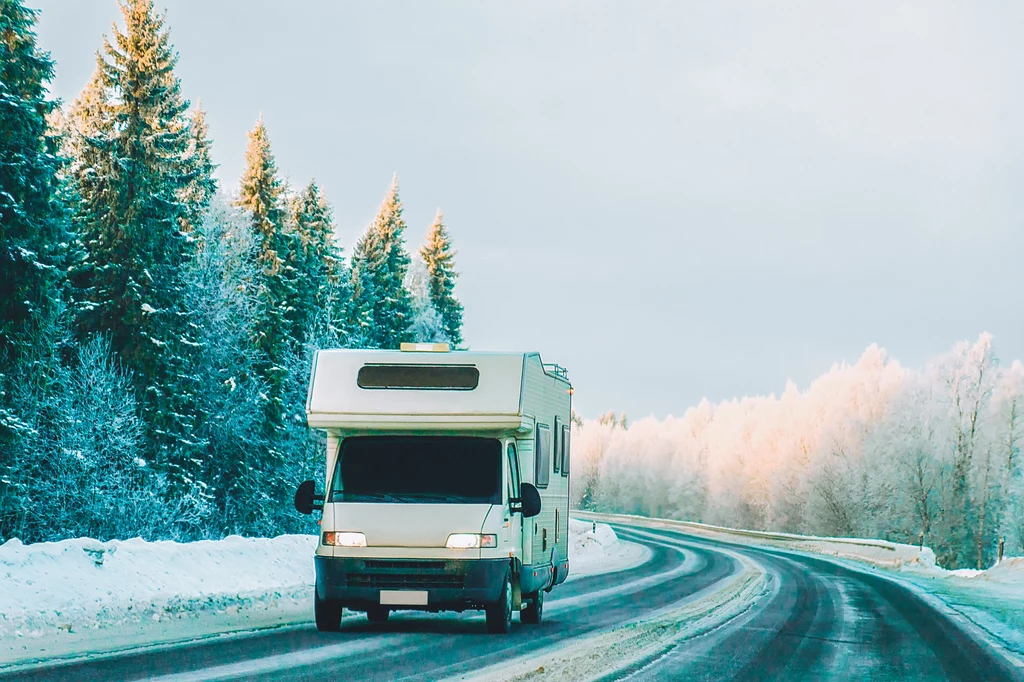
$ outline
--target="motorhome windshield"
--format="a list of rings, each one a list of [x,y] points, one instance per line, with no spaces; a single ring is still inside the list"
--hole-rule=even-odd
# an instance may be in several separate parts
[[[497,439],[470,437],[413,436],[348,437],[342,442],[332,481],[329,502],[472,503],[500,504],[502,476],[501,444]]]

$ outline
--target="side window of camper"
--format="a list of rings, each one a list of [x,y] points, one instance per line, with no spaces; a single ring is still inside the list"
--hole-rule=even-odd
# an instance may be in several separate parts
[[[520,489],[521,483],[521,477],[519,463],[515,444],[510,442],[507,447],[508,472],[508,479],[509,491],[508,495],[509,499],[518,499],[521,495]]]
[[[570,425],[567,424],[562,426],[561,449],[560,453],[561,463],[561,472],[563,476],[568,476],[569,472],[570,458],[570,436],[571,430]]]
[[[559,473],[560,467],[560,451],[561,431],[558,417],[554,417],[554,425],[553,434],[555,443],[554,444],[554,451],[552,459],[553,463],[553,473]]]
[[[538,424],[537,428],[535,448],[535,466],[536,486],[539,488],[544,488],[548,486],[550,477],[551,467],[550,459],[552,454],[551,431],[550,426],[543,424]]]

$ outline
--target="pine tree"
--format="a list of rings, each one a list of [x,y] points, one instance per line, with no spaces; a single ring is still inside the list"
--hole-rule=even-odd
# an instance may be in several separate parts
[[[53,74],[53,60],[37,48],[34,30],[36,11],[25,8],[20,0],[0,0],[0,375],[4,375],[5,365],[18,359],[18,339],[51,302],[61,297],[65,281],[65,261],[69,237],[57,200],[59,160],[56,154],[56,141],[48,130],[47,117],[55,105],[46,99],[46,87]]]
[[[20,0],[0,0],[0,539],[12,536],[12,532],[23,526],[26,510],[45,501],[31,498],[37,492],[36,465],[45,452],[36,447],[48,429],[41,432],[34,415],[39,408],[31,401],[36,389],[44,390],[51,380],[51,368],[39,359],[56,357],[45,331],[53,320],[66,320],[62,303],[67,289],[66,267],[71,239],[61,195],[59,177],[61,163],[57,156],[57,141],[47,127],[47,117],[55,108],[46,98],[46,87],[53,74],[53,61],[37,47],[34,27],[37,13],[24,7]]]
[[[284,201],[285,186],[278,173],[264,122],[261,117],[249,135],[245,168],[236,205],[246,211],[256,243],[257,278],[256,293],[258,304],[255,344],[262,354],[261,370],[268,387],[266,408],[267,424],[271,430],[280,429],[286,408],[282,400],[286,380],[288,356],[297,344],[293,334],[297,324],[296,312],[297,286],[294,264],[297,241],[287,227],[287,214]]]
[[[170,44],[164,18],[154,12],[152,0],[130,0],[120,5],[125,23],[124,32],[114,26],[112,41],[105,39],[96,74],[70,116],[80,138],[72,145],[80,151],[73,168],[75,190],[81,202],[76,216],[86,257],[76,273],[79,286],[79,325],[83,333],[98,332],[109,335],[113,350],[132,374],[139,396],[147,431],[148,451],[170,482],[172,495],[196,485],[196,444],[189,438],[195,427],[195,377],[188,372],[197,343],[184,304],[183,271],[195,252],[191,238],[180,229],[193,211],[181,201],[193,173],[192,135],[178,79],[173,72],[178,58]]]
[[[354,317],[361,335],[360,341],[368,347],[396,349],[406,339],[412,316],[410,296],[404,285],[404,281],[410,260],[405,250],[404,232],[406,225],[402,217],[402,206],[399,198],[397,176],[395,176],[376,217],[356,245],[352,259],[353,303]]]
[[[217,165],[212,161],[211,150],[212,145],[208,135],[205,113],[200,104],[193,110],[189,126],[189,145],[185,155],[187,176],[186,183],[179,196],[186,209],[186,215],[182,221],[182,229],[191,233],[196,230],[217,191],[217,183],[213,175]]]
[[[334,237],[335,227],[332,210],[315,181],[311,180],[305,189],[293,199],[291,208],[292,228],[298,239],[299,249],[296,253],[296,269],[298,273],[297,291],[298,327],[293,334],[305,342],[311,329],[317,328],[316,335],[330,339],[336,345],[345,345],[347,338],[344,322],[350,298],[350,284],[340,248]]]
[[[445,335],[453,346],[457,347],[462,345],[462,326],[463,306],[454,295],[455,282],[459,274],[454,269],[454,257],[457,253],[452,250],[450,237],[444,224],[442,211],[438,209],[434,220],[429,229],[426,242],[419,252],[426,266],[429,278],[429,291],[430,299],[441,320],[441,325]]]

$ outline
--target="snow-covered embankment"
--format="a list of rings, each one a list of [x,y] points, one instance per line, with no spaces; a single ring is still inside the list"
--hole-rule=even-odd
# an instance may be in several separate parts
[[[84,538],[29,545],[11,539],[0,548],[0,664],[115,650],[230,632],[305,623],[312,619],[313,556],[316,536],[288,535],[270,539],[252,539],[233,536],[222,540],[184,543],[135,540],[102,542]],[[644,546],[619,541],[608,525],[571,520],[570,525],[570,562],[572,578],[620,570],[643,563],[650,554]]]
[[[620,540],[608,524],[569,519],[569,537],[570,579],[629,569],[643,563],[650,557],[650,550],[645,546]]]
[[[0,663],[126,648],[240,630],[309,621],[315,536],[289,535],[270,539],[250,539],[233,536],[222,540],[185,543],[134,540],[102,542],[84,538],[28,545],[12,539],[0,547]]]

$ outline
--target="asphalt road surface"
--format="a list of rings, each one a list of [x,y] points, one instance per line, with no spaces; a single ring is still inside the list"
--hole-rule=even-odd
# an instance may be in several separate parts
[[[362,615],[346,614],[341,633],[318,633],[312,626],[266,631],[248,636],[207,640],[175,647],[0,674],[0,681],[33,680],[109,681],[159,678],[164,682],[191,680],[437,680],[469,673],[640,618],[686,602],[743,570],[720,544],[673,531],[633,530],[615,525],[619,536],[651,547],[651,560],[633,570],[573,580],[555,589],[545,602],[544,622],[538,627],[515,622],[510,636],[486,635],[482,613],[450,614],[397,613],[386,624],[370,624]],[[741,615],[706,634],[678,642],[609,678],[636,680],[976,680],[1024,680],[1024,676],[997,653],[976,641],[910,591],[881,577],[853,571],[824,560],[730,544],[727,549],[750,557],[768,571],[768,589]]]
[[[845,568],[827,560],[764,549],[729,546],[767,568],[770,590],[744,615],[705,636],[683,641],[630,674],[616,676],[622,680],[784,680],[788,681],[849,680],[976,680],[980,681],[1021,680],[1024,676],[1000,655],[966,634],[952,621],[908,589],[882,577]],[[648,531],[667,538],[680,537],[677,533]],[[714,548],[718,543],[702,542],[705,547]]]

